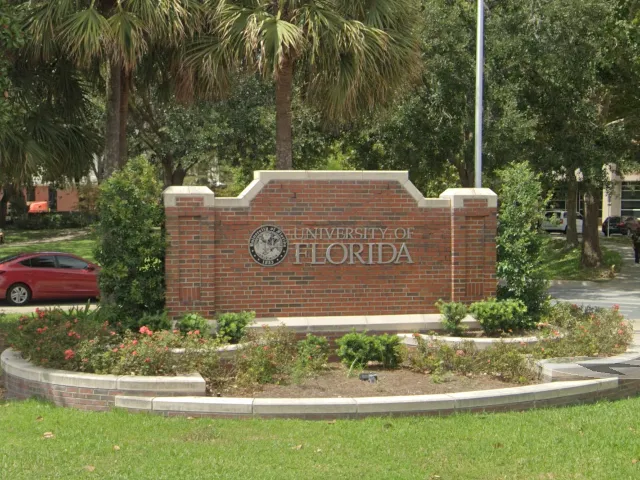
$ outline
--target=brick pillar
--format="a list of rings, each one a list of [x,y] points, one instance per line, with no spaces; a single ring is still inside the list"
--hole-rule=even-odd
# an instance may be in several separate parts
[[[215,310],[215,279],[214,274],[215,258],[214,251],[215,229],[214,193],[206,187],[171,186],[163,192],[166,217],[167,244],[165,274],[166,282],[166,306],[170,318],[175,318],[185,313],[197,312],[209,318]]]
[[[497,195],[489,189],[484,188],[478,189],[465,188],[461,189],[448,189],[439,196],[450,200],[451,216],[451,300],[468,304],[483,299],[495,296],[497,287],[496,272]]]

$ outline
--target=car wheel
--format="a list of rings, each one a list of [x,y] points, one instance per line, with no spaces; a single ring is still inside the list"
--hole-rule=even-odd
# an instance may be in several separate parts
[[[31,297],[31,292],[28,286],[21,284],[15,284],[10,287],[7,291],[7,301],[11,304],[15,306],[21,306],[25,305],[30,301]]]

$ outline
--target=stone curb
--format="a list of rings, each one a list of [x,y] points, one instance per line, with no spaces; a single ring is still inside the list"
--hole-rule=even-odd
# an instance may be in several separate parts
[[[444,414],[496,407],[510,406],[517,410],[518,405],[534,405],[538,402],[561,399],[618,389],[618,378],[561,382],[491,390],[429,395],[377,397],[333,398],[256,398],[176,397],[146,398],[131,396],[116,396],[115,406],[134,411],[145,411],[163,414],[172,414],[187,413],[205,416],[274,417],[289,418],[354,418],[372,415],[383,415]]]
[[[497,343],[505,343],[526,346],[534,344],[540,341],[539,337],[532,336],[526,337],[485,338],[463,337],[437,336],[428,335],[420,335],[421,338],[428,341],[435,341],[449,345],[455,345],[464,342],[473,342],[478,350],[484,350]],[[414,334],[397,334],[405,346],[415,347],[418,343]]]
[[[571,380],[593,379],[594,378],[603,379],[625,377],[629,379],[640,379],[640,346],[633,345],[624,353],[616,356],[603,358],[581,357],[562,359],[554,359],[540,360],[535,363],[541,378],[545,382],[553,382]],[[622,364],[618,373],[608,373],[604,367],[616,364]],[[630,368],[637,371],[630,372],[630,376],[626,376],[623,372]],[[599,371],[597,367],[601,367]]]
[[[153,392],[160,394],[164,392],[183,392],[187,394],[202,395],[206,394],[206,383],[200,374],[196,373],[190,375],[167,377],[169,376],[132,376],[104,375],[57,370],[34,366],[22,358],[19,352],[7,349],[0,356],[0,367],[6,374],[26,380],[35,381],[45,384],[106,390],[117,390]]]
[[[341,316],[291,317],[257,318],[248,328],[260,329],[265,325],[271,328],[283,325],[299,333],[303,332],[318,333],[329,332],[346,333],[355,328],[358,331],[410,332],[419,331],[428,332],[442,329],[441,314],[407,314],[403,315],[377,315]],[[462,325],[470,329],[479,329],[481,325],[472,317],[468,315],[462,320]]]

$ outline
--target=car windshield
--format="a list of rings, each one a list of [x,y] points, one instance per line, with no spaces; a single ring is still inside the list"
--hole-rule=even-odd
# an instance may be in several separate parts
[[[0,264],[7,263],[21,257],[21,254],[17,254],[17,255],[8,256],[6,257],[0,258]]]

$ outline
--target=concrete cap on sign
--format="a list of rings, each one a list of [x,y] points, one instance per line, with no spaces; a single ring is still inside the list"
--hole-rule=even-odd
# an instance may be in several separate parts
[[[493,208],[497,207],[497,196],[491,189],[485,188],[450,188],[444,191],[440,196],[441,199],[449,199],[451,203],[452,208],[464,208],[464,200],[471,199],[486,199],[488,208]]]
[[[215,200],[215,193],[205,186],[171,186],[166,189],[163,192],[164,203],[165,207],[175,207],[177,204],[177,197],[202,197],[204,206],[207,207],[213,207]]]

